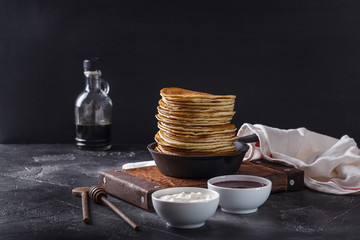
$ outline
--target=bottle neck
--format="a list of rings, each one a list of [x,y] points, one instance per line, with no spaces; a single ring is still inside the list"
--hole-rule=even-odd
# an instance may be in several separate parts
[[[86,77],[86,90],[89,91],[97,91],[101,90],[101,72],[99,71],[85,71],[84,74]]]

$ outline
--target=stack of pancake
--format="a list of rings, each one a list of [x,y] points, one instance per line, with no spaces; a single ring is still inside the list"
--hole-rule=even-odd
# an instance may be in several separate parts
[[[157,145],[156,150],[163,153],[179,155],[192,155],[209,156],[216,155],[231,154],[237,152],[233,141],[237,138],[235,125],[230,123],[235,112],[233,111],[235,102],[235,95],[215,95],[187,90],[179,88],[164,88],[159,92],[162,97],[159,101],[157,118],[159,131],[156,133],[155,138]]]

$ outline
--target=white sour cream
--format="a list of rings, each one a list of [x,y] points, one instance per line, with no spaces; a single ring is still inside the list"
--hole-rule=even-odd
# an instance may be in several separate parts
[[[181,192],[181,193],[166,195],[161,196],[159,199],[166,201],[173,202],[203,202],[208,201],[214,199],[214,197],[208,194],[206,194],[199,192]]]

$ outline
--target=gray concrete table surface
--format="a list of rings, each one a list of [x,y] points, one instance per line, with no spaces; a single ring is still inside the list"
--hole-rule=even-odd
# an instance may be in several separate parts
[[[73,144],[28,144],[10,145],[2,144],[0,148],[0,201],[0,239],[160,239],[318,239],[360,239],[360,196],[337,196],[316,192],[306,188],[300,191],[276,193],[271,194],[267,202],[255,213],[247,215],[240,215],[225,213],[219,209],[201,228],[185,230],[167,227],[164,221],[155,213],[151,213],[111,196],[107,198],[140,226],[140,231],[135,231],[106,206],[95,203],[89,199],[91,221],[89,225],[82,222],[81,199],[72,195],[71,190],[75,187],[97,185],[99,171],[110,169],[120,169],[124,163],[151,160],[151,156],[144,145],[124,145],[114,146],[108,151],[86,151],[78,150]]]

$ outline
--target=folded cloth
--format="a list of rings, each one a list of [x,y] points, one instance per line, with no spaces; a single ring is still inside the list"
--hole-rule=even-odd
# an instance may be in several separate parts
[[[271,161],[289,165],[304,171],[304,182],[307,187],[322,192],[341,195],[348,194],[360,194],[360,151],[356,143],[353,139],[346,135],[338,139],[307,130],[306,128],[302,128],[285,130],[270,127],[259,124],[253,124],[244,123],[238,131],[238,136],[244,136],[255,133],[259,139],[259,143],[252,143],[246,160],[252,160],[262,158]]]

